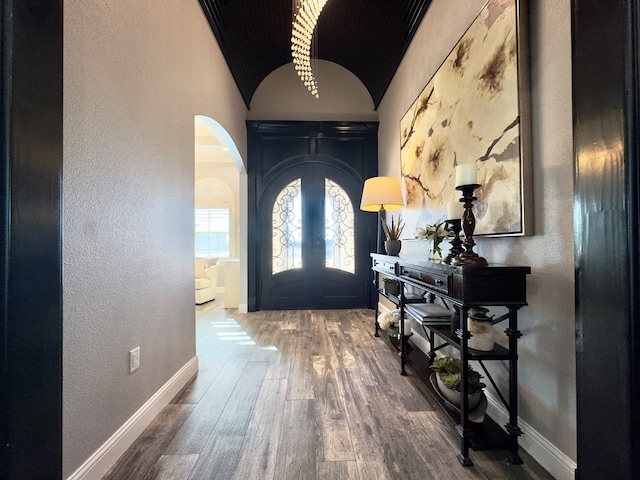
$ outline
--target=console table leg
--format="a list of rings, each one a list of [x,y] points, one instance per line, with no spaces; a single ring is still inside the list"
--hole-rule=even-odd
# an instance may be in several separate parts
[[[410,332],[405,332],[405,313],[404,308],[406,301],[403,288],[401,288],[400,294],[399,299],[400,297],[400,310],[399,331],[400,353],[399,351],[401,368],[400,373],[403,377],[407,375],[405,367],[407,354],[407,337],[406,335]]]
[[[517,447],[516,448],[516,452],[510,451],[507,456],[508,458],[508,462],[513,465],[520,465],[524,463],[520,456],[519,455]]]
[[[473,466],[473,462],[469,455],[469,451],[470,447],[468,438],[471,433],[467,428],[462,427],[462,425],[457,425],[456,428],[461,438],[461,451],[456,455],[458,460],[463,466],[468,467]]]
[[[513,464],[522,464],[523,462],[519,455],[518,437],[523,433],[518,424],[518,389],[517,380],[518,374],[517,357],[517,343],[522,334],[517,327],[518,308],[512,308],[509,308],[509,325],[505,332],[509,341],[509,348],[511,357],[509,361],[509,423],[505,426],[506,430],[509,435],[510,445],[510,462]]]
[[[465,467],[469,467],[473,466],[473,462],[468,455],[464,456],[461,452],[457,456],[458,461]]]
[[[510,437],[510,446],[508,456],[509,462],[514,465],[518,465],[523,463],[523,461],[519,455],[518,437],[522,434],[522,430],[516,425],[507,424],[505,426],[506,430]]]
[[[380,310],[379,298],[380,290],[379,288],[380,276],[378,272],[374,272],[373,281],[373,288],[376,293],[375,298],[375,309],[374,326],[375,330],[374,333],[374,337],[380,337],[379,330],[378,317],[380,313],[379,308]]]
[[[376,306],[375,311],[374,326],[375,328],[374,337],[380,337],[379,332],[378,315],[379,317],[379,306],[378,299],[376,299]]]
[[[429,351],[428,356],[430,365],[433,363],[436,358],[435,339],[435,335],[433,331],[429,331],[428,335],[429,347]]]
[[[407,374],[405,367],[406,363],[407,350],[406,345],[406,337],[402,336],[400,340],[401,344],[400,345],[400,352],[397,353],[400,357],[400,362],[401,368],[400,373],[402,376],[406,376]]]

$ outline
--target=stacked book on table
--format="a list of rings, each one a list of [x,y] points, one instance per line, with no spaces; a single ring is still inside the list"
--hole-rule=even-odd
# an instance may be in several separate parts
[[[415,319],[419,324],[430,323],[447,323],[451,321],[451,318],[454,312],[441,305],[430,303],[417,303],[415,304],[409,304],[405,305],[405,312]]]

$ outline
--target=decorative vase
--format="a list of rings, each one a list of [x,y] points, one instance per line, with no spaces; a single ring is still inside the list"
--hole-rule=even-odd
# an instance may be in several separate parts
[[[442,255],[442,251],[440,247],[433,244],[432,243],[432,247],[429,252],[429,260],[436,262],[438,262],[442,261],[443,257]]]
[[[391,325],[387,330],[388,334],[390,338],[400,338],[400,332],[398,327],[394,325]]]
[[[401,241],[399,240],[386,240],[384,243],[385,250],[389,256],[396,256],[400,253],[401,247]]]
[[[489,309],[482,307],[469,308],[467,323],[467,328],[471,336],[468,341],[468,347],[480,351],[492,351],[495,343],[493,326],[491,320],[493,319],[485,314],[489,311]]]

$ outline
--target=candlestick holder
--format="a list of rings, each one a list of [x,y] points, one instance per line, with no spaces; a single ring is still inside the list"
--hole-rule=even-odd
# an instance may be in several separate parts
[[[462,229],[465,235],[465,239],[463,243],[465,251],[451,261],[453,264],[459,266],[488,266],[488,261],[473,251],[474,244],[473,235],[475,228],[475,217],[473,213],[473,202],[478,199],[473,194],[474,190],[481,186],[478,184],[471,184],[469,185],[461,185],[454,187],[458,190],[462,191],[462,196],[460,201],[464,203],[464,211],[462,221]]]
[[[462,229],[461,219],[450,219],[446,221],[450,226],[450,230],[454,232],[454,238],[450,242],[451,246],[449,252],[447,256],[443,261],[445,263],[450,265],[453,259],[457,257],[464,252],[464,248],[462,246],[462,241],[460,238],[460,233]]]

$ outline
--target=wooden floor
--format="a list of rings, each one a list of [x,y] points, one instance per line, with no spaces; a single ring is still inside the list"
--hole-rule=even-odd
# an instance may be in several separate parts
[[[433,401],[422,395],[409,377],[400,376],[397,356],[382,339],[372,336],[373,311],[367,310],[291,311],[260,312],[243,314],[223,309],[221,298],[197,308],[197,352],[200,364],[199,374],[163,411],[104,478],[111,480],[138,479],[232,479],[245,480],[282,479],[439,480],[456,479],[553,479],[523,451],[524,465],[509,465],[501,453],[472,452],[473,467],[462,467],[456,459],[459,443],[457,434]]]

